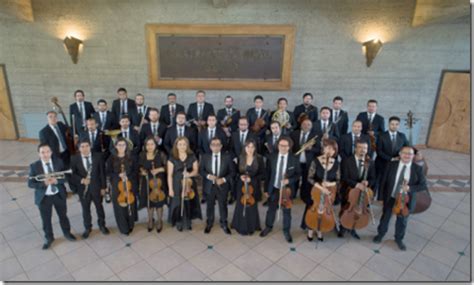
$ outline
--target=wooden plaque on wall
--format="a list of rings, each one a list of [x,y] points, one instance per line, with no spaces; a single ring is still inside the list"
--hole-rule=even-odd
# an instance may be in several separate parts
[[[466,153],[470,153],[470,136],[471,132],[470,121],[470,73],[466,72],[447,71],[443,71],[438,91],[438,96],[428,136],[428,147],[433,148],[453,151]]]
[[[291,25],[191,25],[169,24],[146,24],[146,32],[150,88],[177,89],[240,89],[263,90],[288,90],[291,86],[291,73],[295,35],[295,28]]]

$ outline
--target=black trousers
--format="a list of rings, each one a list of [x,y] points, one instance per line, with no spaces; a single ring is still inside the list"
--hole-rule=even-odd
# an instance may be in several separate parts
[[[227,202],[228,192],[227,188],[218,188],[217,185],[212,185],[211,190],[207,195],[206,199],[207,205],[206,211],[207,221],[207,225],[213,225],[215,217],[215,202],[217,199],[219,209],[220,223],[221,226],[226,226],[227,224],[228,213]]]
[[[300,165],[302,172],[301,178],[299,178],[303,180],[301,182],[300,193],[300,197],[303,202],[307,205],[312,203],[311,194],[311,186],[308,181],[308,174],[309,168],[307,163],[302,163]],[[293,194],[292,198],[295,199],[297,195],[296,190]],[[299,185],[299,181],[298,180],[297,185]]]
[[[269,228],[273,228],[278,208],[279,198],[279,193],[280,189],[276,188],[273,188],[272,194],[269,196],[268,201],[268,208],[266,216],[265,225]],[[283,208],[282,210],[283,218],[283,231],[285,232],[289,232],[291,227],[291,209],[287,209]]]
[[[42,220],[43,230],[45,234],[45,238],[48,240],[53,240],[54,238],[52,223],[52,211],[53,207],[54,207],[59,218],[60,225],[63,232],[63,234],[69,234],[71,229],[69,220],[67,216],[67,210],[66,197],[62,198],[59,194],[49,196],[45,196],[41,202],[38,206],[40,214]]]
[[[391,198],[386,204],[384,201],[383,212],[378,228],[378,234],[383,237],[388,230],[389,223],[392,215],[392,210],[395,203],[395,198]],[[395,240],[399,240],[399,241],[403,240],[406,231],[408,216],[404,217],[397,214],[395,228]]]
[[[84,227],[87,231],[92,228],[91,205],[93,202],[96,209],[97,216],[98,218],[97,222],[99,227],[105,227],[105,214],[102,202],[103,200],[102,195],[92,195],[90,188],[85,196],[81,192],[80,199],[82,211]]]

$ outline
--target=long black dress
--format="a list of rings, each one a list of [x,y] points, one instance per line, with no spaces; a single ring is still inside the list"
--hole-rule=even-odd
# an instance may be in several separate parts
[[[152,161],[155,168],[159,168],[163,167],[166,171],[166,159],[162,152],[157,152],[153,160],[148,160],[147,157],[146,152],[141,152],[139,159],[139,169],[143,168],[147,171],[148,175],[148,183],[153,182],[153,177],[150,171],[153,167],[152,166]],[[139,175],[141,180],[139,184],[141,188],[139,192],[139,209],[148,207],[148,196],[150,192],[150,187],[147,187],[147,181],[146,176]],[[168,192],[167,181],[165,171],[156,175],[156,178],[161,180],[162,190],[168,197]],[[158,208],[163,207],[166,203],[167,199],[163,200],[165,201],[157,202],[150,201],[149,205],[151,209],[152,208]]]
[[[308,181],[312,186],[316,183],[323,183],[325,169],[318,158],[315,158],[312,162],[308,172]],[[337,178],[337,174],[339,167],[339,162],[334,158],[334,163],[331,169],[328,170],[326,180],[328,182],[336,182]],[[306,211],[312,206],[312,202],[306,205],[301,224],[302,229],[306,229],[307,227],[305,221]]]
[[[238,163],[238,174],[236,178],[237,199],[231,226],[235,230],[242,235],[252,235],[256,230],[261,231],[260,220],[258,210],[258,202],[261,198],[261,180],[265,172],[265,165],[262,156],[257,154],[251,165],[247,165],[245,157],[240,156]],[[250,184],[254,190],[254,197],[256,201],[254,205],[250,206],[247,205],[245,211],[245,216],[243,215],[244,207],[240,200],[243,194],[241,190],[244,183],[240,180],[240,175],[245,175],[247,171],[251,179]]]
[[[198,195],[196,179],[193,176],[193,190],[196,196],[191,200],[185,199],[184,204],[184,209],[183,213],[184,217],[184,222],[181,216],[181,197],[183,173],[186,168],[188,173],[192,171],[193,165],[197,160],[194,154],[189,154],[184,162],[171,156],[169,160],[173,165],[173,180],[172,178],[174,195],[171,199],[169,207],[169,214],[168,218],[170,223],[173,225],[180,224],[187,228],[191,227],[191,219],[202,219],[202,215],[200,206],[199,195]]]
[[[106,164],[107,174],[110,179],[112,190],[111,196],[113,205],[114,213],[119,231],[123,234],[129,234],[133,230],[134,222],[138,220],[138,216],[136,208],[136,197],[135,202],[130,204],[130,209],[131,213],[129,213],[129,207],[121,207],[117,200],[119,194],[118,185],[120,181],[121,166],[123,163],[128,178],[132,185],[132,189],[128,189],[137,197],[137,183],[136,179],[137,169],[137,163],[133,156],[127,156],[120,158],[113,153],[108,159]]]

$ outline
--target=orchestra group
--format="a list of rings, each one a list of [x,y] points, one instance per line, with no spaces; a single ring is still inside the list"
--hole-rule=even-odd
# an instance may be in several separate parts
[[[192,230],[192,219],[202,219],[201,204],[206,204],[204,233],[209,234],[214,224],[216,200],[219,213],[219,225],[225,233],[230,235],[232,230],[242,235],[251,235],[258,231],[261,237],[266,237],[281,218],[284,237],[291,244],[292,202],[300,198],[305,205],[305,211],[299,226],[306,231],[308,241],[323,242],[323,234],[335,230],[341,239],[346,232],[356,239],[360,239],[356,229],[365,228],[374,218],[372,204],[375,200],[383,201],[382,215],[373,242],[380,243],[387,232],[391,216],[396,214],[395,241],[401,250],[407,250],[403,240],[415,194],[426,189],[426,166],[420,152],[410,146],[407,136],[399,131],[400,117],[393,116],[388,119],[388,130],[385,130],[385,119],[377,111],[377,100],[368,100],[367,109],[359,113],[350,127],[347,111],[343,110],[343,98],[335,96],[331,106],[315,107],[312,93],[303,94],[301,104],[289,111],[287,98],[279,98],[275,110],[264,109],[264,97],[258,95],[253,98],[254,106],[243,113],[233,107],[233,97],[224,97],[224,107],[215,112],[214,106],[206,101],[206,93],[201,90],[196,92],[195,101],[186,108],[178,102],[176,93],[167,94],[167,104],[157,108],[145,105],[145,96],[137,93],[135,100],[128,98],[126,88],[119,88],[110,109],[107,100],[99,99],[96,106],[85,100],[85,93],[81,90],[74,91],[75,102],[70,105],[68,120],[55,97],[52,101],[55,108],[47,113],[47,124],[39,133],[40,143],[38,147],[39,160],[31,164],[28,185],[35,190],[35,203],[39,208],[45,236],[44,249],[49,249],[53,242],[52,211],[54,205],[65,239],[75,241],[67,215],[66,186],[80,199],[84,226],[83,239],[89,238],[92,227],[91,203],[96,207],[98,227],[103,235],[110,234],[105,222],[104,201],[111,202],[118,230],[122,234],[130,236],[138,219],[138,211],[146,207],[148,231],[162,232],[164,205],[169,213],[167,222],[179,231]],[[267,207],[265,221],[259,221],[259,203]],[[233,216],[228,218],[228,207],[234,207]],[[340,205],[339,213],[335,213],[334,205]]]

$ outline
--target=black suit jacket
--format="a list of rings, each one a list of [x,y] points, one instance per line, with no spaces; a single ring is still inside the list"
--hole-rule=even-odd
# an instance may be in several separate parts
[[[353,142],[352,137],[352,133],[348,133],[343,135],[342,135],[338,141],[339,155],[340,155],[342,160],[343,160],[348,157],[353,155],[352,148]],[[368,146],[368,153],[371,158],[372,151],[370,148],[370,138],[368,135],[364,134],[360,134],[360,135],[359,139],[362,141],[367,142]],[[354,146],[354,152],[355,150],[355,144]]]
[[[383,117],[377,113],[376,113],[372,121],[372,128],[374,132],[375,137],[377,138],[378,134],[384,132],[385,130],[385,122]],[[360,113],[359,113],[356,119],[356,120],[360,120],[362,123],[362,133],[367,134],[367,133],[369,129],[369,123],[368,116],[367,112],[362,112]]]
[[[235,175],[235,165],[232,161],[232,159],[229,154],[221,153],[220,165],[217,176],[221,178],[225,178],[226,182],[219,187],[223,190],[231,190],[231,182]],[[206,153],[201,156],[200,163],[200,174],[203,180],[203,191],[209,194],[211,191],[213,185],[211,180],[207,179],[207,175],[213,175],[212,168],[212,159],[213,153]]]
[[[41,129],[39,133],[39,137],[40,143],[45,143],[49,145],[54,155],[58,158],[60,157],[60,143],[54,132],[49,125],[47,125],[42,129]],[[66,131],[67,129],[66,125],[61,122],[58,122],[57,124],[60,130],[62,136],[66,144]],[[68,151],[66,145],[66,150],[64,151]]]
[[[394,150],[389,131],[387,131],[380,134],[377,143],[377,156],[376,160],[388,162],[393,158],[399,156],[399,152],[403,146],[409,146],[409,143],[404,133],[398,132],[397,131],[395,148]]]
[[[339,134],[342,135],[347,134],[348,132],[348,121],[349,121],[347,112],[341,109],[339,112],[338,116],[339,120],[336,125],[337,125]],[[330,121],[332,122],[333,120],[333,115],[334,111],[335,110],[331,109]]]
[[[298,121],[301,115],[301,114],[306,113],[311,121],[314,123],[317,119],[318,121],[318,109],[316,106],[312,105],[309,106],[307,112],[304,104],[299,104],[301,105],[296,106],[293,112],[295,118],[298,124],[298,127],[300,127],[300,123]]]
[[[398,168],[400,161],[392,161],[388,163],[388,164],[383,176],[379,189],[381,195],[380,199],[384,201],[384,204],[388,203],[391,197],[392,192],[396,182],[396,176]],[[418,192],[420,191],[427,190],[426,178],[423,173],[422,167],[412,162],[410,172],[410,178],[408,184],[410,190],[408,193],[410,198]]]
[[[278,151],[278,147],[277,146],[278,140],[281,136],[281,134],[278,138],[275,143],[274,145],[273,140],[274,135],[273,134],[269,134],[265,136],[264,146],[262,146],[263,152],[266,155],[264,156],[268,156],[270,154]]]
[[[295,193],[297,185],[296,184],[297,179],[299,179],[301,175],[301,170],[299,161],[297,157],[290,153],[288,155],[288,159],[285,171],[282,173],[286,174],[289,181],[289,185],[291,188],[293,193]],[[267,165],[267,169],[268,185],[264,192],[268,192],[270,196],[272,194],[274,187],[276,176],[277,171],[278,153],[275,153],[270,156],[268,161],[266,165]]]
[[[353,154],[342,160],[341,167],[341,187],[340,191],[342,195],[346,195],[348,190],[353,188],[360,182],[364,180],[359,177],[358,162]],[[374,189],[376,181],[375,168],[374,162],[370,160],[367,176],[367,180],[369,184],[369,188]]]
[[[106,188],[105,166],[105,162],[102,155],[99,153],[92,153],[91,183],[89,185],[88,190],[93,196],[98,197],[100,196],[100,190]],[[78,194],[82,196],[85,189],[85,185],[81,184],[81,180],[87,177],[87,171],[82,161],[82,157],[80,152],[72,157],[70,165],[73,172],[71,176],[70,183],[75,185],[78,192]]]
[[[328,131],[329,137],[329,138],[337,140],[339,137],[339,132],[338,128],[335,124],[334,125],[330,119],[328,122],[329,133]],[[321,140],[323,135],[324,135],[321,125],[321,120],[317,120],[313,125],[313,131],[318,135],[318,139]]]
[[[139,134],[131,125],[129,128],[129,139],[133,144],[133,149],[131,149],[131,153],[135,155],[136,157],[140,153],[141,147],[140,135]],[[117,137],[121,137],[123,136],[121,132]]]
[[[136,126],[138,126],[140,122],[138,116],[137,109],[135,101],[129,98],[127,100],[127,110],[131,125]],[[112,112],[114,115],[115,120],[116,118],[116,122],[115,122],[118,127],[120,119],[121,118],[120,99],[117,99],[113,101],[112,108]]]
[[[320,152],[320,144],[318,144],[316,139],[316,142],[312,147],[308,148],[304,151],[305,153],[306,159],[306,163],[309,165]],[[293,141],[293,154],[294,154],[300,149],[302,145],[300,143],[300,138],[302,130],[296,130],[290,136]],[[315,131],[311,130],[307,136],[307,141],[308,141],[317,135]],[[301,154],[297,156],[298,160],[299,161]]]
[[[175,117],[171,118],[169,107],[169,104],[166,104],[161,107],[159,122],[167,126],[174,125],[175,125],[176,121],[176,116],[174,116]],[[175,115],[178,113],[179,112],[185,112],[185,107],[179,104],[176,104],[176,106]]]
[[[149,123],[150,119],[149,116],[149,112],[150,110],[148,105],[144,105],[141,107],[143,107],[145,114],[145,121],[146,119]],[[141,116],[140,113],[138,111],[138,106],[136,106],[137,111],[136,109],[138,121],[139,125],[142,119],[143,113]]]
[[[79,110],[79,108],[76,102],[70,105],[69,110],[71,126],[73,121],[72,118],[74,114],[75,129],[78,134],[80,133],[84,130],[83,125],[83,123],[85,127],[85,120],[89,119],[95,111],[95,110],[92,103],[87,101],[84,101],[84,106],[86,118],[82,118],[82,116]]]
[[[147,137],[152,136],[153,136],[153,131],[151,125],[151,123],[145,123],[147,124],[143,124],[140,133],[140,139],[141,145],[144,145],[144,142]],[[168,129],[166,125],[159,123],[157,131],[158,135],[161,140],[160,142],[157,142],[160,147],[160,150],[163,145],[167,129]],[[161,149],[164,150],[164,148]]]
[[[109,136],[104,135],[102,131],[97,129],[97,133],[95,138],[94,143],[91,147],[92,152],[97,153],[102,153],[102,149],[107,150],[109,149],[110,143],[111,140]],[[85,140],[89,140],[87,141],[91,142],[91,140],[89,132],[83,132],[80,137],[80,141]]]
[[[177,128],[178,127],[175,126],[168,128],[165,135],[164,146],[165,149],[168,156],[171,155],[172,148],[175,141],[178,136]],[[190,148],[195,152],[197,145],[197,136],[195,131],[194,128],[189,127],[185,126],[184,132],[184,136],[189,140],[190,144]]]
[[[211,153],[209,137],[208,128],[204,128],[199,132],[198,137],[198,151],[199,155],[207,153],[205,154]],[[216,127],[214,134],[214,137],[218,137],[220,139],[223,146],[222,148],[222,152],[226,152],[228,149],[228,139],[224,131],[220,127]]]
[[[108,111],[106,113],[105,124],[101,121],[100,114],[100,112],[97,112],[93,114],[93,116],[95,119],[98,125],[98,129],[99,128],[102,130],[111,130],[119,128],[119,125],[115,123],[117,123],[118,119],[115,118],[115,116],[112,112]]]
[[[238,122],[241,115],[240,116],[240,111],[234,108],[232,108],[232,121],[229,127],[230,127],[230,131],[232,132],[238,129]],[[216,117],[217,117],[218,124],[222,126],[222,122],[227,115],[227,109],[225,108],[218,110]]]
[[[264,119],[266,123],[265,127],[260,130],[256,135],[263,140],[266,130],[269,129],[270,121],[270,115],[268,111],[263,109],[261,111],[260,117]],[[258,118],[257,119],[257,114],[254,107],[247,110],[246,116],[248,120],[249,124],[249,130],[253,126]]]
[[[195,119],[198,120],[198,106],[196,102],[189,104],[189,106],[187,112],[187,120]],[[215,114],[213,105],[207,102],[204,102],[204,105],[202,113],[202,120],[207,121],[208,116],[211,114]]]
[[[34,189],[35,189],[35,193],[34,198],[35,204],[39,206],[45,195],[47,187],[43,182],[37,181],[34,179],[28,179],[28,187]],[[30,177],[36,176],[44,173],[41,159],[29,165],[30,166],[29,173]],[[67,181],[64,179],[58,179],[58,183],[56,185],[59,191],[56,195],[60,195],[65,200],[67,196],[66,191],[64,184]],[[65,171],[64,166],[60,159],[52,159],[53,168],[53,172]]]
[[[240,154],[243,148],[240,141],[240,131],[238,130],[234,132],[233,132],[231,136],[231,139],[230,144],[232,157],[235,158],[239,157]],[[257,143],[256,147],[257,147],[256,151],[258,151],[259,147],[258,140],[257,136],[253,134],[250,130],[248,130],[247,135],[245,139],[245,141],[252,139]]]

